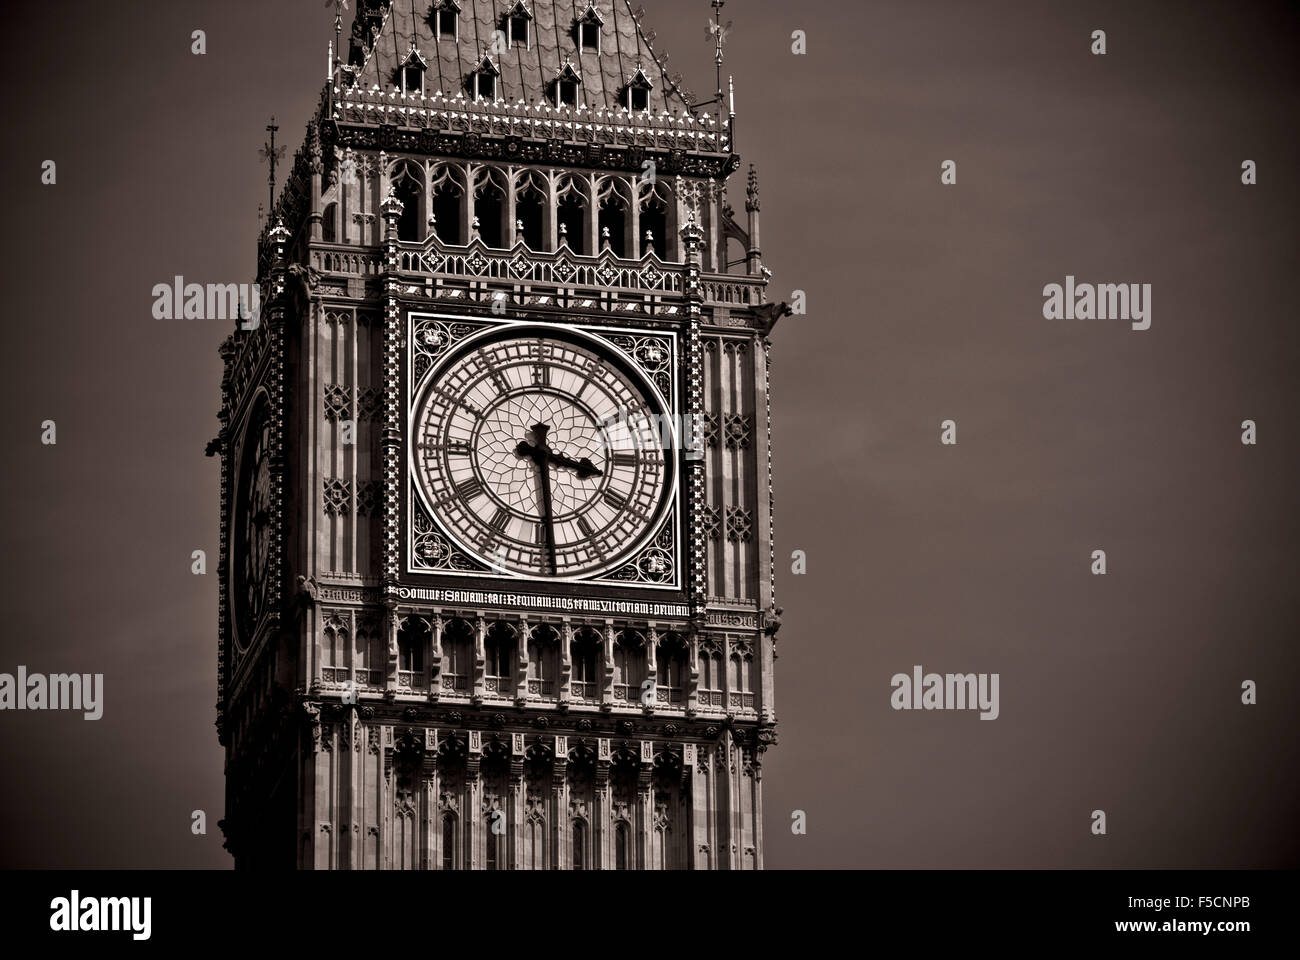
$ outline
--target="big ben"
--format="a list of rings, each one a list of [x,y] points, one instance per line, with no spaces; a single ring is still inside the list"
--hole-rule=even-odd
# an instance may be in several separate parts
[[[624,0],[358,0],[349,32],[340,15],[327,84],[258,245],[261,313],[225,340],[221,411],[222,519],[218,728],[227,763],[226,843],[239,868],[362,869],[758,869],[763,866],[762,758],[776,738],[773,668],[779,608],[775,607],[768,379],[772,327],[789,308],[769,302],[760,248],[757,172],[740,173],[729,89],[702,105],[666,70],[641,13]],[[744,192],[742,216],[728,200],[733,174]]]

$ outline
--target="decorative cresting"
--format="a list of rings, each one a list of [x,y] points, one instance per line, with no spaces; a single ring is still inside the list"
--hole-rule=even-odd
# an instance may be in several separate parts
[[[729,154],[727,134],[708,113],[697,116],[681,109],[655,115],[646,112],[541,103],[531,104],[471,99],[461,95],[450,98],[437,91],[432,96],[351,88],[340,92],[331,117],[345,128],[351,125],[391,127],[385,148],[402,148],[401,134],[414,134],[434,152],[446,155],[461,155],[454,147],[467,140],[466,146],[479,147],[478,156],[491,149],[493,159],[548,160],[564,154],[579,145],[581,159],[590,160],[593,148],[624,148],[676,152],[677,168],[666,172],[713,176],[720,172],[718,161],[686,156],[686,152]],[[627,156],[624,167],[639,170],[641,155]],[[500,138],[500,142],[489,145],[469,138],[474,136]],[[354,146],[369,146],[345,136],[344,143]]]

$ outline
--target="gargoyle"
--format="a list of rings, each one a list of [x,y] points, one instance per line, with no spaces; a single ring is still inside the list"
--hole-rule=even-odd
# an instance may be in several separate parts
[[[293,263],[287,267],[287,272],[298,280],[303,286],[303,292],[306,293],[317,286],[319,281],[319,272],[309,264]]]
[[[768,336],[781,318],[793,314],[793,309],[789,303],[785,301],[774,304],[764,304],[753,308],[753,313],[759,324],[758,331],[762,336]]]

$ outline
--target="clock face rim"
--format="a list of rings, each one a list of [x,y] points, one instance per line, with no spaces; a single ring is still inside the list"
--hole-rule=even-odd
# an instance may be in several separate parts
[[[649,376],[624,349],[604,337],[603,333],[670,338],[669,359],[676,360],[676,336],[670,331],[652,331],[633,328],[576,328],[568,324],[529,320],[485,320],[481,317],[412,311],[406,317],[412,343],[415,323],[426,318],[451,323],[479,323],[483,328],[459,340],[434,361],[416,381],[412,370],[413,351],[408,351],[407,366],[406,467],[405,478],[407,510],[417,504],[451,545],[488,569],[478,570],[437,570],[413,568],[414,528],[412,515],[406,516],[407,573],[424,576],[452,573],[460,577],[484,578],[541,583],[610,586],[672,590],[681,589],[676,576],[667,583],[633,583],[601,579],[634,560],[663,531],[665,522],[681,525],[676,513],[681,472],[681,452],[673,405]],[[421,476],[415,441],[424,418],[432,385],[469,355],[501,341],[535,340],[539,337],[588,350],[617,370],[653,413],[666,417],[672,433],[671,449],[662,451],[664,479],[658,499],[650,516],[626,546],[608,560],[585,567],[577,574],[547,574],[501,566],[447,523],[432,502]]]
[[[244,578],[244,563],[250,540],[248,529],[250,518],[248,514],[257,478],[252,471],[257,470],[264,464],[268,475],[266,510],[270,511],[270,456],[269,443],[259,459],[250,466],[248,460],[255,450],[258,438],[270,427],[269,394],[262,388],[254,397],[244,420],[234,472],[235,478],[232,513],[232,552],[229,575],[230,606],[233,632],[238,648],[246,652],[261,623],[268,608],[270,577],[270,530],[268,521],[264,535],[266,539],[265,554],[260,574],[256,609],[249,609],[245,598],[248,585]]]

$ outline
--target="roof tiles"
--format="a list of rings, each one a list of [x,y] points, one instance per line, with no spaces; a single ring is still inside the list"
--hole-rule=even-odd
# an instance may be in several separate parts
[[[398,68],[408,60],[413,45],[428,64],[424,91],[431,96],[436,90],[448,97],[472,93],[468,78],[485,53],[491,53],[500,73],[497,97],[508,102],[551,100],[551,84],[569,61],[580,76],[579,101],[591,108],[616,109],[625,105],[624,90],[640,66],[650,80],[649,109],[654,113],[689,109],[689,105],[667,74],[641,28],[629,0],[529,0],[525,3],[532,17],[528,47],[513,43],[508,50],[492,51],[493,31],[504,29],[505,16],[515,5],[514,0],[459,0],[458,36],[437,38],[430,18],[431,0],[391,0],[375,40],[356,76],[363,90],[376,85],[386,91],[393,88]],[[600,52],[580,51],[573,25],[594,5],[604,22],[600,29]]]

